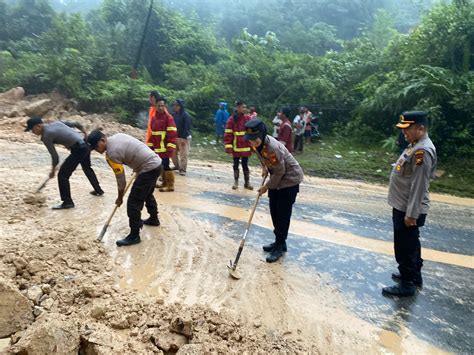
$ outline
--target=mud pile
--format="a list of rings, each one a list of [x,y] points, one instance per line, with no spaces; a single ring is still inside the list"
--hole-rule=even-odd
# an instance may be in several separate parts
[[[227,314],[213,311],[204,306],[186,307],[179,304],[166,304],[163,298],[145,296],[119,288],[116,284],[116,268],[102,244],[90,241],[78,227],[66,224],[56,227],[40,220],[36,225],[36,231],[29,235],[27,228],[20,228],[25,236],[7,234],[2,236],[0,256],[0,293],[1,337],[11,336],[11,346],[6,353],[76,353],[80,350],[87,354],[96,354],[116,352],[151,353],[159,352],[248,351],[271,351],[277,349],[284,349],[292,352],[305,350],[304,346],[295,341],[285,339],[277,334],[269,334],[260,327],[250,326]],[[34,218],[36,206],[22,207],[18,201],[15,210]]]

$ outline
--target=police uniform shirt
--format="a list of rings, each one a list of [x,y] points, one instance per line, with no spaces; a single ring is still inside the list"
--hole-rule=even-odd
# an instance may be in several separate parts
[[[142,142],[135,138],[126,134],[119,133],[107,138],[107,146],[106,157],[107,161],[114,171],[118,184],[119,190],[123,190],[126,184],[123,164],[129,166],[138,175],[155,169],[160,166],[162,161],[161,158]]]
[[[83,136],[70,127],[81,127],[79,124],[70,122],[54,121],[56,122],[48,123],[44,124],[43,129],[41,136],[41,140],[47,148],[52,157],[53,166],[56,166],[59,162],[59,157],[55,148],[55,144],[60,144],[69,149],[76,143],[83,140]]]
[[[399,211],[406,212],[406,216],[417,219],[420,214],[427,214],[429,207],[429,194],[428,190],[431,178],[433,178],[437,162],[436,149],[427,134],[414,144],[410,144],[403,152],[394,166],[390,177],[390,181],[388,199],[388,204]]]

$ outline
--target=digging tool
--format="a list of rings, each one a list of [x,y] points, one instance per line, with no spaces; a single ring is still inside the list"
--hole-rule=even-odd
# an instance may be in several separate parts
[[[246,238],[248,234],[254,214],[257,206],[260,199],[260,195],[261,194],[257,193],[257,197],[254,204],[250,214],[244,234],[240,242],[238,251],[236,257],[234,261],[230,260],[230,265],[227,266],[229,270],[230,276],[235,279],[240,279],[241,277],[239,273],[237,272],[236,268],[245,244]],[[268,171],[264,176],[262,182],[260,186],[263,186],[268,176]]]
[[[119,206],[117,205],[116,204],[112,212],[107,221],[103,227],[98,237],[97,236],[97,241],[101,241],[103,238],[113,217]],[[127,184],[124,191],[124,197],[127,192],[133,181],[134,181],[136,177],[135,173],[134,175],[132,175]]]
[[[39,193],[46,185],[47,183],[51,178],[48,176],[44,181],[37,189],[35,192],[35,193]]]

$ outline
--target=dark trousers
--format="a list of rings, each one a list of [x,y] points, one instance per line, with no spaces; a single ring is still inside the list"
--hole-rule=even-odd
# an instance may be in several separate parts
[[[303,134],[301,135],[295,135],[294,142],[294,150],[299,152],[303,152],[304,135]]]
[[[275,241],[276,245],[281,245],[286,241],[290,224],[292,212],[292,207],[296,199],[296,197],[299,191],[299,184],[291,187],[285,188],[279,190],[273,189],[268,190],[270,210],[272,221],[274,227]]]
[[[162,168],[161,166],[153,170],[139,174],[132,186],[130,194],[127,201],[127,214],[129,218],[129,225],[132,232],[138,233],[142,225],[141,214],[144,204],[150,216],[158,216],[158,210],[157,203],[153,195],[157,180],[161,172]]]
[[[58,174],[58,182],[61,199],[64,203],[73,203],[71,195],[69,179],[70,177],[80,163],[85,174],[96,192],[102,192],[102,190],[95,174],[91,167],[90,152],[90,148],[86,143],[82,142],[83,143],[77,143],[71,147],[71,154],[66,158],[61,167]]]
[[[173,170],[170,167],[170,158],[161,158],[162,160],[162,166],[164,171],[168,171]]]
[[[413,281],[414,278],[421,275],[421,269],[423,265],[423,260],[421,257],[421,250],[419,227],[424,226],[426,219],[426,214],[420,214],[417,220],[417,226],[411,227],[406,227],[404,223],[405,213],[394,208],[392,212],[392,216],[394,231],[394,243],[395,257],[398,264],[398,268],[401,275],[401,279],[405,281]]]
[[[238,171],[239,169],[239,163],[241,159],[242,168],[244,172],[247,171],[249,171],[248,164],[248,157],[233,157],[233,169],[234,171]]]

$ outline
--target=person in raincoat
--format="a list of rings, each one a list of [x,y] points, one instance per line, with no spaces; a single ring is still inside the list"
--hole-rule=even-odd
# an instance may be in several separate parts
[[[227,104],[226,102],[222,102],[219,104],[219,108],[216,112],[215,116],[216,134],[216,141],[218,144],[220,140],[223,140],[224,133],[228,118],[229,118],[229,113],[227,110]]]

